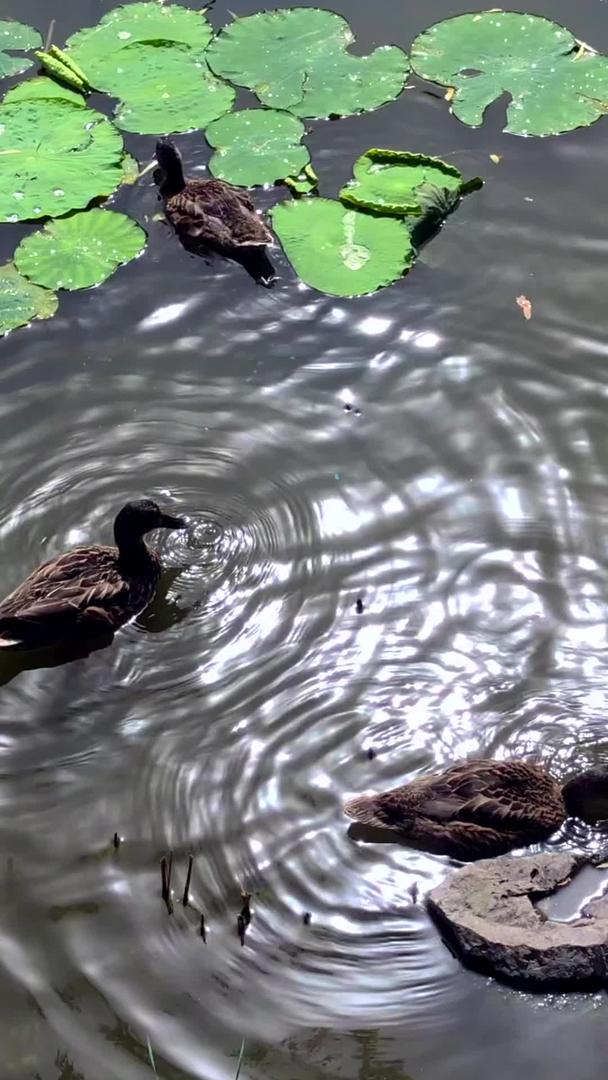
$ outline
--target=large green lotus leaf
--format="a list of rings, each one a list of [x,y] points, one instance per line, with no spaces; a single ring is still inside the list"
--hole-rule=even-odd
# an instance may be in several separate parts
[[[355,180],[340,191],[340,198],[343,203],[378,213],[398,216],[422,214],[423,207],[418,189],[432,186],[442,190],[459,192],[463,183],[463,176],[456,167],[436,158],[404,151],[371,149],[359,158],[353,168]]]
[[[422,77],[453,88],[452,110],[461,121],[472,126],[479,126],[488,105],[506,92],[511,95],[505,131],[522,135],[541,135],[558,134],[593,122],[608,111],[608,58],[581,48],[568,30],[543,17],[513,12],[488,11],[461,15],[433,25],[413,42],[411,57],[414,71]]]
[[[11,263],[0,267],[0,334],[27,324],[35,318],[45,319],[54,315],[58,304],[57,295],[32,283],[21,275]]]
[[[352,297],[372,292],[397,280],[412,266],[414,251],[408,230],[403,223],[394,218],[373,216],[344,206],[339,202],[321,198],[312,198],[279,204],[272,211],[273,227],[287,255],[301,279],[317,290],[337,296]]]
[[[235,90],[212,75],[205,62],[183,48],[164,43],[155,45],[135,44],[109,56],[103,68],[103,82],[105,90],[121,100],[116,113],[116,123],[125,130],[142,134],[161,134],[186,131],[204,127],[231,109],[235,98]]]
[[[39,76],[19,83],[6,93],[3,99],[3,104],[12,104],[19,101],[41,99],[52,99],[71,102],[76,105],[85,106],[85,100],[82,95],[46,76]]]
[[[137,257],[146,247],[146,235],[143,229],[127,215],[103,209],[93,209],[88,211],[47,223],[42,229],[25,238],[18,247],[14,257],[17,270],[32,281],[47,288],[72,290],[86,288],[102,283],[121,265]]]
[[[206,139],[215,150],[208,167],[214,176],[237,186],[250,186],[270,184],[293,174],[298,174],[309,161],[308,149],[299,142],[305,133],[305,128],[301,121],[287,112],[267,109],[248,109],[226,115],[209,126],[205,133]]]
[[[84,207],[93,199],[111,194],[121,183],[123,171],[123,146],[120,134],[104,115],[64,101],[38,99],[0,105],[0,220],[15,221],[62,215],[72,209]]]
[[[333,12],[314,8],[293,8],[238,18],[213,41],[206,54],[209,65],[217,75],[253,90],[263,104],[280,109],[288,109],[301,117],[320,117],[332,115],[348,115],[376,108],[398,96],[403,88],[410,64],[402,50],[394,46],[382,46],[366,57],[352,55],[345,50],[355,40],[346,20]]]
[[[108,62],[124,49],[138,43],[171,43],[194,51],[200,56],[212,38],[212,30],[203,12],[197,12],[175,5],[161,5],[155,0],[148,2],[135,3],[116,8],[106,14],[97,25],[77,32],[70,37],[66,44],[72,58],[85,72],[89,80],[97,89],[112,93],[112,89],[105,84]]]
[[[0,77],[13,76],[21,73],[31,67],[33,63],[31,59],[24,57],[14,57],[9,55],[4,50],[12,50],[25,51],[40,47],[43,42],[38,31],[27,25],[11,20],[0,20]]]

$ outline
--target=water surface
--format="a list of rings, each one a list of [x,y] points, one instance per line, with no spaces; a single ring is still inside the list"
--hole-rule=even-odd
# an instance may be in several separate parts
[[[241,1076],[251,1080],[509,1080],[515,1075],[597,1080],[608,1052],[605,994],[545,998],[516,993],[465,971],[444,947],[424,911],[424,894],[454,868],[448,862],[398,846],[356,843],[340,810],[345,794],[392,785],[467,755],[535,755],[562,776],[606,754],[608,468],[604,200],[608,121],[556,139],[527,140],[501,134],[503,105],[475,132],[449,116],[445,103],[417,83],[396,102],[369,116],[311,125],[309,140],[323,195],[336,195],[358,154],[377,144],[442,155],[488,183],[455,214],[406,280],[375,296],[342,302],[301,287],[280,253],[275,290],[257,288],[237,265],[190,258],[155,216],[160,208],[150,176],[113,200],[149,228],[149,251],[99,289],[62,297],[57,317],[0,340],[2,483],[0,494],[0,593],[7,592],[40,561],[75,543],[110,539],[113,514],[128,497],[151,494],[192,518],[191,532],[160,538],[168,573],[154,608],[120,633],[111,647],[61,668],[2,673],[0,692],[0,1016],[3,1080],[137,1080],[157,1074],[169,1080],[231,1080],[245,1039]],[[336,0],[332,7],[349,17],[362,51],[389,41],[406,46],[428,23],[464,10],[452,0]],[[607,6],[597,0],[536,0],[534,11],[565,21],[580,38],[608,51]],[[56,40],[99,18],[110,3],[65,0],[56,12]],[[176,911],[169,917],[159,895],[159,858],[175,850]],[[8,0],[8,14],[46,29],[51,12],[40,0]],[[189,170],[203,169],[210,153],[197,133],[179,138]],[[257,10],[254,0],[216,0],[213,24]],[[235,928],[242,887],[253,893],[251,925],[242,948]],[[595,851],[603,838],[575,829],[552,840]],[[190,910],[178,904],[189,852],[195,853]],[[154,140],[126,135],[127,147],[145,163]],[[29,226],[1,230],[3,260]],[[529,296],[534,316],[526,322],[514,298]],[[199,911],[206,913],[207,945],[197,936]],[[109,843],[115,830],[125,839],[117,853]]]

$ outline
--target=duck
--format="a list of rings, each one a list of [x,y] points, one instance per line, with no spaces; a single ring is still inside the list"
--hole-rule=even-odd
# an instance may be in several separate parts
[[[80,546],[42,564],[0,603],[0,650],[39,649],[76,641],[87,635],[111,634],[150,603],[156,591],[161,572],[160,555],[145,544],[144,535],[155,529],[186,529],[187,519],[164,513],[151,498],[127,502],[116,516],[114,523],[115,546]]]
[[[608,816],[608,766],[599,766],[581,773],[563,785],[542,766],[522,760],[475,759],[453,765],[443,772],[418,778],[411,782],[376,795],[360,795],[344,803],[344,813],[359,824],[397,832],[415,847],[463,861],[499,856],[515,848],[545,840],[561,826],[567,817],[576,817],[591,823]]]
[[[163,198],[165,216],[180,237],[197,241],[226,254],[242,251],[257,252],[274,242],[273,236],[258,213],[248,193],[218,179],[198,180],[185,178],[181,153],[171,138],[164,138],[157,141],[155,154],[160,172],[160,192]]]

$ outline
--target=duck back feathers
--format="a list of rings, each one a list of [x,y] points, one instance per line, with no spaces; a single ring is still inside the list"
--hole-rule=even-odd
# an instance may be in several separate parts
[[[452,766],[443,773],[419,778],[408,784],[377,795],[356,797],[345,804],[343,812],[361,824],[399,831],[418,846],[458,858],[487,857],[545,839],[565,821],[566,811],[560,784],[538,765],[520,761],[499,762],[480,759]]]

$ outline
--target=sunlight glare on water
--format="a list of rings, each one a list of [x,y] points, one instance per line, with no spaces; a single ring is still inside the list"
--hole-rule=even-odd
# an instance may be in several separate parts
[[[152,175],[122,189],[112,204],[147,224],[149,250],[99,288],[62,296],[57,316],[0,340],[2,596],[39,563],[78,543],[110,542],[113,516],[127,499],[146,495],[189,517],[189,529],[159,536],[165,571],[156,601],[107,647],[65,666],[31,669],[2,661],[0,673],[0,922],[1,1080],[195,1080],[234,1080],[243,1039],[242,1080],[512,1080],[514,1075],[597,1080],[608,1049],[605,995],[533,996],[506,989],[461,969],[428,919],[424,898],[455,866],[397,843],[370,843],[353,834],[341,808],[348,794],[385,789],[466,756],[536,756],[561,777],[605,757],[608,690],[606,639],[608,507],[604,317],[605,121],[557,139],[521,139],[502,134],[502,105],[476,130],[458,123],[442,100],[417,87],[374,114],[310,125],[309,145],[327,197],[335,197],[360,153],[375,144],[441,155],[487,183],[460,207],[405,280],[373,296],[340,301],[300,284],[278,250],[275,289],[257,288],[239,265],[189,256],[162,223]],[[361,53],[389,41],[406,46],[430,21],[457,13],[452,2],[337,0],[332,6],[350,19]],[[608,23],[596,1],[537,0],[533,10],[572,27],[577,37],[608,52]],[[56,16],[55,42],[100,17],[98,0],[65,0]],[[570,823],[546,847],[603,851],[604,836]],[[189,172],[200,175],[211,153],[199,132],[178,137]],[[209,15],[216,27],[260,8],[253,0],[216,0]],[[40,0],[24,0],[7,14],[46,30],[50,14]],[[160,858],[173,851],[173,915],[160,899]],[[251,892],[251,921],[242,947],[236,927],[244,890]],[[143,164],[151,159],[151,139],[127,134],[127,147]],[[22,233],[11,224],[1,236],[7,261]],[[188,907],[182,903],[189,853],[195,856]],[[273,189],[254,192],[261,209],[279,197]],[[524,293],[534,305],[527,321],[515,300]]]

